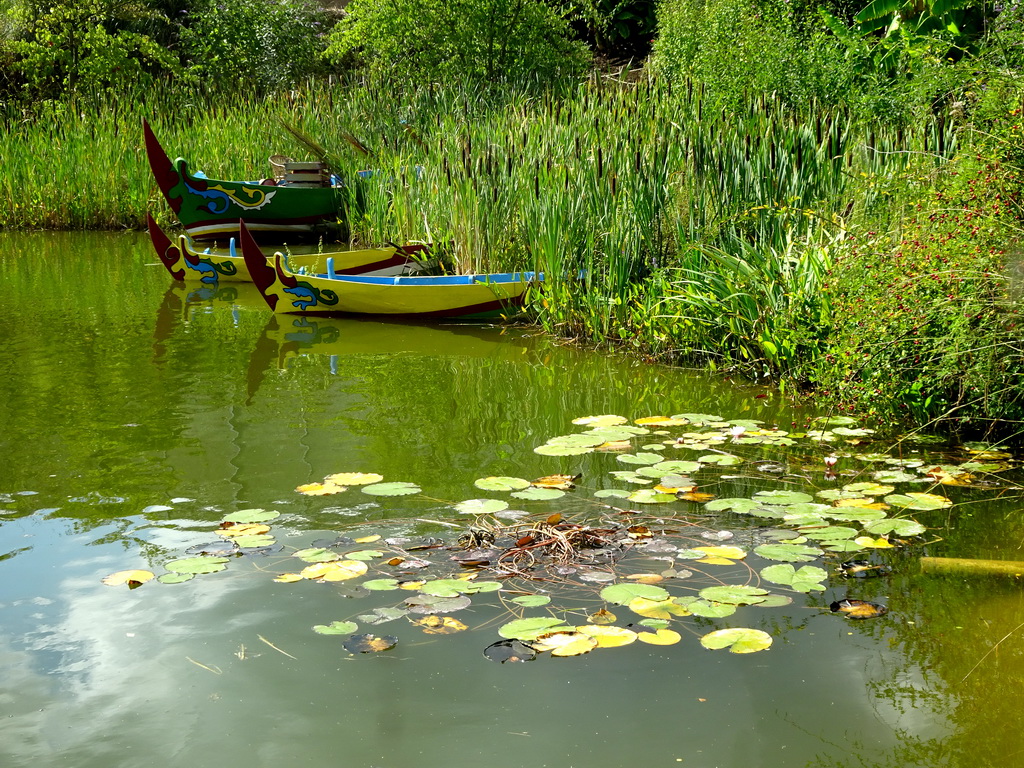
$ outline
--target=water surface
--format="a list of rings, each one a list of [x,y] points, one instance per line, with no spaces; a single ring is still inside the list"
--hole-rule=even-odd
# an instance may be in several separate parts
[[[779,609],[744,608],[728,620],[695,620],[679,645],[603,649],[581,657],[499,665],[481,655],[508,616],[498,601],[480,601],[457,617],[476,629],[447,637],[426,635],[403,619],[376,629],[400,636],[399,646],[383,655],[353,655],[310,628],[395,602],[393,593],[353,599],[339,585],[273,582],[291,551],[338,532],[454,536],[443,523],[468,524],[451,506],[485,494],[472,487],[476,477],[583,472],[579,495],[611,486],[609,456],[544,457],[532,451],[551,436],[572,432],[575,417],[613,413],[636,417],[684,412],[715,413],[802,430],[812,415],[763,389],[559,345],[523,329],[399,325],[363,320],[301,320],[271,315],[250,285],[174,286],[140,235],[0,235],[0,671],[0,765],[85,768],[302,765],[395,766],[418,764],[599,768],[634,764],[700,767],[1024,765],[1020,733],[1024,674],[1024,603],[1017,580],[921,577],[915,559],[921,553],[1019,560],[1024,540],[1016,492],[947,489],[962,506],[916,516],[932,529],[915,548],[884,556],[895,568],[892,577],[853,583],[834,577],[825,592]],[[103,576],[128,567],[154,569],[210,538],[224,514],[253,506],[281,511],[273,530],[285,549],[179,585],[149,583],[136,590],[103,586]],[[293,488],[342,470],[373,472],[422,487],[415,497],[301,496]],[[696,639],[709,629],[747,625],[772,633],[772,649],[744,656],[703,650]],[[824,488],[820,460],[832,449],[805,445],[763,453]],[[747,495],[774,482],[744,467],[705,482],[719,496]],[[828,612],[829,602],[848,595],[889,605],[884,619],[854,623]],[[759,535],[750,520],[724,514],[707,525],[733,531],[739,544]],[[720,572],[726,582],[751,578],[745,566]],[[700,515],[700,504],[673,506],[678,519]]]

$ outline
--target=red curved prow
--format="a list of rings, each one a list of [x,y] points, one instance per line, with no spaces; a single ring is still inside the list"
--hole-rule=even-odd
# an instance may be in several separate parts
[[[244,220],[239,220],[239,242],[246,267],[254,284],[272,310],[276,308],[278,296],[266,292],[274,283],[277,278],[276,270],[268,264],[267,259],[260,248],[249,229],[245,225]]]
[[[151,170],[160,189],[168,203],[176,214],[180,212],[182,201],[180,197],[172,198],[170,192],[179,182],[179,176],[172,163],[153,132],[148,122],[143,118],[143,126],[145,145],[147,156]]]
[[[175,264],[179,261],[179,250],[159,226],[151,215],[147,211],[147,226],[152,243],[159,259],[174,279],[180,281],[184,281],[184,268],[174,269]]]

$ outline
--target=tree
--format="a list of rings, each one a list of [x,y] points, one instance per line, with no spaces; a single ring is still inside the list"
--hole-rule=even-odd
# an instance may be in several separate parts
[[[178,62],[174,56],[142,29],[166,23],[166,18],[140,0],[26,0],[9,10],[8,40],[4,46],[16,78],[30,98],[49,98],[77,94],[99,95],[103,92],[147,85],[157,75],[177,69]]]
[[[570,40],[568,22],[541,0],[354,0],[346,9],[348,13],[331,33],[327,53],[334,61],[352,61],[391,76],[415,80],[483,79],[489,81],[523,82],[532,79],[546,80],[580,71],[587,59],[587,50],[581,42]]]

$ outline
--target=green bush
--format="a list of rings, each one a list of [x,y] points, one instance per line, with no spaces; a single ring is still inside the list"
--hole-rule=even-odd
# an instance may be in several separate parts
[[[323,69],[322,55],[329,26],[329,19],[318,6],[298,0],[230,0],[197,0],[188,12],[180,37],[182,55],[189,78],[206,89],[267,91],[289,86]]]
[[[746,93],[774,93],[793,103],[803,103],[812,98],[829,104],[849,90],[852,73],[838,41],[824,31],[823,25],[807,26],[806,17],[795,15],[790,5],[772,0],[665,0],[659,8],[658,32],[651,61],[655,71],[676,79],[691,78],[703,84],[714,97],[730,106],[741,103]]]
[[[905,178],[905,194],[916,188],[905,214],[883,232],[870,232],[850,240],[823,287],[831,296],[834,328],[828,353],[819,360],[815,377],[819,396],[836,406],[886,419],[909,416],[919,422],[930,420],[990,421],[1024,419],[1024,351],[1020,348],[1021,246],[1024,217],[1024,174],[1019,163],[1023,133],[1024,92],[1017,89],[1007,109],[1003,100],[1002,115],[989,121],[971,149],[963,151],[941,174],[923,164]]]
[[[350,61],[354,56],[363,65],[384,76],[400,80],[454,82],[469,80],[512,83],[543,82],[580,72],[587,61],[586,47],[581,43],[570,39],[568,22],[540,0],[354,0],[347,8],[348,15],[331,32],[327,56],[334,61]]]
[[[4,45],[8,66],[7,86],[20,86],[24,98],[31,100],[86,96],[96,98],[108,94],[136,93],[162,74],[177,71],[177,59],[147,33],[147,29],[162,17],[142,2],[117,3],[109,0],[26,0],[8,10],[5,35],[10,38]]]

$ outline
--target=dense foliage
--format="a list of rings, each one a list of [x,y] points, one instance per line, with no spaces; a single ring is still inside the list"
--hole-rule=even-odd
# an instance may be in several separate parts
[[[342,61],[350,57],[386,77],[417,82],[436,80],[447,82],[464,78],[522,83],[535,78],[544,83],[559,77],[579,74],[585,63],[585,48],[569,39],[567,22],[541,0],[405,0],[401,2],[379,2],[375,0],[354,0],[347,7],[347,15],[331,33],[328,55]]]

